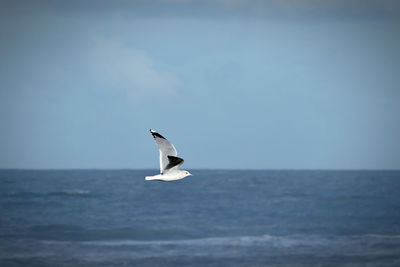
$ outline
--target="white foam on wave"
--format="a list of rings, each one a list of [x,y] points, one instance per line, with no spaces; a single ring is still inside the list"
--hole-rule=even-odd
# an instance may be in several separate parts
[[[390,239],[400,239],[400,235],[390,235],[374,234],[367,234],[363,236],[368,237],[377,238]]]
[[[400,239],[400,235],[377,235],[373,234],[345,236],[321,235],[298,235],[278,236],[266,234],[261,236],[242,236],[220,237],[212,237],[193,239],[171,240],[109,240],[87,241],[82,241],[81,244],[86,245],[109,246],[150,246],[154,245],[161,246],[169,246],[173,245],[178,246],[233,246],[244,247],[257,246],[277,248],[283,248],[303,246],[314,247],[353,245],[361,244],[366,242],[372,244],[381,243],[389,239]]]
[[[81,244],[89,245],[110,246],[130,246],[153,245],[169,246],[172,245],[178,245],[186,246],[184,245],[197,246],[220,246],[239,245],[244,246],[249,245],[253,245],[254,243],[261,242],[266,239],[264,236],[239,236],[237,237],[213,237],[193,239],[171,240],[118,240],[86,241],[82,241]]]
[[[86,190],[78,189],[75,189],[71,190],[66,190],[61,192],[68,195],[85,195],[90,194],[90,191]]]
[[[87,241],[45,241],[46,247],[52,249],[73,250],[73,253],[82,253],[82,257],[92,260],[119,258],[128,258],[133,259],[169,257],[186,257],[188,254],[192,256],[222,257],[224,258],[235,257],[235,255],[245,255],[251,257],[257,257],[271,255],[282,257],[297,257],[307,255],[315,255],[318,257],[348,257],[383,256],[400,255],[400,238],[389,239],[385,236],[367,235],[340,236],[328,235],[300,235],[276,236],[267,234],[259,236],[213,237],[194,239],[172,240],[109,240]]]

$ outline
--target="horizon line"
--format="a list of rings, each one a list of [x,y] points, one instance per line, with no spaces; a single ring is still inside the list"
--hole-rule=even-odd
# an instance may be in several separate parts
[[[400,171],[400,169],[384,168],[369,168],[371,169],[365,168],[189,168],[187,169],[196,170],[219,171]],[[156,168],[0,168],[0,171],[130,171],[153,170],[160,170]]]

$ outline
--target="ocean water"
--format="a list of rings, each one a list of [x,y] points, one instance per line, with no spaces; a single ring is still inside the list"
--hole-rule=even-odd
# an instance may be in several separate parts
[[[400,266],[400,171],[350,171],[190,170],[196,175],[176,182],[145,181],[143,176],[157,173],[157,170],[0,170],[0,266],[240,266]]]

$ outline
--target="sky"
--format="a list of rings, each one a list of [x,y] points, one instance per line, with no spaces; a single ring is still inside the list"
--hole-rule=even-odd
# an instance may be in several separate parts
[[[123,1],[59,1],[0,1],[0,168],[35,169],[78,169],[82,168],[117,169],[158,168],[158,150],[149,132],[150,128],[155,129],[172,142],[185,160],[184,169],[208,168],[217,169],[400,169],[400,5],[398,1],[346,0],[282,0],[262,1],[226,0],[204,1],[187,0]]]

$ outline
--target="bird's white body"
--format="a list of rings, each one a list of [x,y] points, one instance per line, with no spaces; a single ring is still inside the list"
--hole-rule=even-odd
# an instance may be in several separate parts
[[[177,170],[179,171],[174,171],[168,172],[164,174],[160,174],[152,176],[147,176],[146,175],[145,180],[153,180],[170,181],[174,181],[182,179],[188,176],[189,176],[193,175],[184,170]]]
[[[174,181],[182,179],[188,176],[192,176],[194,175],[185,170],[180,170],[179,167],[183,164],[184,160],[181,158],[177,157],[177,152],[174,146],[164,137],[155,131],[153,130],[149,130],[155,140],[158,146],[160,154],[160,174],[152,176],[146,176],[144,180],[153,180],[170,181]]]

